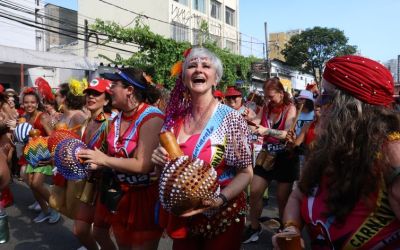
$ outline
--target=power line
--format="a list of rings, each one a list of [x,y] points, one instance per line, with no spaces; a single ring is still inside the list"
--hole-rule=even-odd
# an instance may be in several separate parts
[[[68,32],[72,34],[77,34],[85,36],[85,34],[77,31],[63,28],[56,26],[54,26],[44,23],[40,25],[42,25],[53,28],[65,31],[66,32]],[[104,41],[102,42],[107,43],[111,42],[127,46],[130,46],[139,47],[138,45],[131,43],[119,43],[108,39],[104,39],[97,37],[98,39]],[[38,23],[33,20],[27,19],[24,17],[19,16],[20,19],[30,22],[35,22],[36,24]],[[21,11],[28,14],[34,14],[30,12],[29,12]],[[14,13],[9,12],[10,14],[14,14],[14,16],[12,15],[10,16],[17,17]],[[97,33],[97,32],[94,34],[98,35],[102,35],[101,33]],[[75,26],[73,25],[69,25],[74,28]],[[16,9],[14,9],[20,11],[22,10]],[[105,35],[103,36],[107,36],[107,37],[109,36]],[[1,2],[0,5],[2,5]],[[57,19],[56,23],[58,21]],[[65,23],[68,24],[70,23]],[[100,45],[102,45],[101,43]]]
[[[14,17],[15,18],[10,17],[10,15],[4,15],[0,13],[0,17],[7,19],[23,24],[27,26],[36,28],[40,30],[43,30],[58,34],[73,38],[79,40],[86,41],[86,40],[82,38],[77,37],[67,34],[55,31],[55,30],[50,29],[42,27],[29,23],[25,22],[27,21],[18,20],[18,19]],[[133,51],[129,51],[124,49],[114,47],[109,45],[103,44],[97,44],[99,45],[110,48],[118,50],[123,51],[130,53],[134,53]],[[96,42],[88,41],[87,42],[91,43],[95,43]]]

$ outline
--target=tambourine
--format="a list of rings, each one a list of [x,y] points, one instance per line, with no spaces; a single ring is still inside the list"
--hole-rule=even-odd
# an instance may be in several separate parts
[[[65,139],[60,142],[56,147],[54,153],[54,163],[57,168],[57,172],[61,174],[65,179],[70,180],[78,180],[83,179],[87,177],[87,164],[84,164],[77,156],[78,152],[83,149],[87,149],[87,145],[78,139]]]

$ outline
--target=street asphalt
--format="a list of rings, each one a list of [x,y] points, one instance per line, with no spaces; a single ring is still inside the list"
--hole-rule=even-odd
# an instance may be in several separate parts
[[[62,216],[59,222],[55,224],[50,224],[46,222],[36,224],[32,221],[38,213],[28,210],[28,206],[34,202],[32,194],[30,190],[26,184],[15,179],[10,185],[14,198],[14,204],[6,209],[8,216],[10,231],[10,240],[4,244],[0,244],[0,250],[8,250],[12,249],[19,250],[76,250],[82,246],[74,236],[71,230],[73,223],[69,218]],[[264,230],[259,241],[255,243],[246,244],[241,247],[246,250],[265,250],[272,249],[271,240],[271,232]],[[278,212],[276,206],[276,199],[272,196],[269,200],[269,205],[264,208],[263,212],[263,216],[276,217]],[[158,250],[166,250],[172,248],[172,241],[168,238],[163,238],[160,242]]]

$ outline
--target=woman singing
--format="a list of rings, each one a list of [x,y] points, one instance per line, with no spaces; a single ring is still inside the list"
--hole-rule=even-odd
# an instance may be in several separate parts
[[[183,65],[182,74],[178,80],[172,95],[167,111],[166,127],[173,130],[184,154],[194,158],[198,158],[211,165],[217,172],[217,178],[222,190],[216,199],[203,201],[207,208],[192,212],[192,216],[187,218],[177,217],[165,211],[160,215],[160,224],[166,228],[167,232],[173,240],[173,249],[240,249],[240,237],[244,227],[244,219],[246,211],[246,199],[243,191],[249,183],[252,177],[252,165],[250,144],[248,138],[249,132],[245,121],[239,112],[219,102],[213,96],[212,90],[222,78],[222,64],[219,58],[205,48],[193,48],[186,57]],[[162,146],[154,151],[152,159],[157,165],[164,166],[168,158],[168,154]]]

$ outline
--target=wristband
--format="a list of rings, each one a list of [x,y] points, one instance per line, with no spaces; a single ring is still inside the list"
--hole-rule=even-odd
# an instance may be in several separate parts
[[[226,196],[224,194],[220,193],[219,192],[218,198],[221,198],[223,202],[222,206],[224,207],[228,204],[228,200]]]

